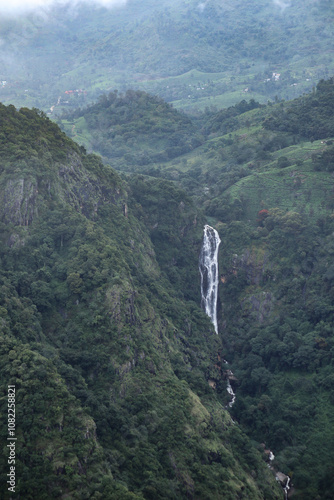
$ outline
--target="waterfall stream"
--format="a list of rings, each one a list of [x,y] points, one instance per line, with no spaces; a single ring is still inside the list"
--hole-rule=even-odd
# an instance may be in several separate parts
[[[218,288],[218,253],[219,245],[221,241],[219,237],[218,232],[209,225],[205,225],[203,242],[200,254],[199,263],[199,268],[201,276],[201,303],[202,307],[213,323],[216,332],[218,335],[217,310]]]
[[[218,254],[219,246],[221,241],[219,237],[218,232],[209,225],[205,225],[203,241],[199,259],[199,267],[201,278],[201,305],[205,312],[210,318],[214,326],[216,334],[218,334],[217,309],[218,289]],[[273,453],[269,450],[269,466],[275,473],[276,478],[280,483],[284,491],[284,498],[287,500],[291,488],[290,483],[290,477],[280,472],[276,472],[272,464],[275,457]],[[236,396],[229,379],[233,377],[233,372],[227,369],[227,390],[232,398],[227,407],[231,408],[235,402]],[[228,364],[227,360],[223,360],[224,364]]]
[[[199,259],[199,267],[201,278],[201,305],[205,312],[210,318],[214,326],[216,332],[218,335],[217,309],[218,289],[218,254],[219,246],[221,241],[219,237],[218,232],[209,225],[204,225],[204,237]],[[277,481],[279,481],[284,491],[284,498],[287,500],[291,488],[290,483],[290,477],[280,472],[277,472],[272,465],[275,456],[269,449],[269,468],[274,471]],[[227,391],[232,398],[227,407],[231,408],[235,402],[236,396],[229,379],[233,377],[233,372],[227,369]],[[228,364],[227,360],[223,360],[224,364]]]
[[[232,400],[228,403],[228,407],[230,407],[231,408],[235,402],[236,398],[236,396],[233,390],[230,382],[228,378],[227,387],[227,392],[232,396]]]
[[[291,480],[289,476],[288,477],[286,484],[284,488],[285,498],[285,500],[288,500],[288,498],[290,487],[290,482]]]

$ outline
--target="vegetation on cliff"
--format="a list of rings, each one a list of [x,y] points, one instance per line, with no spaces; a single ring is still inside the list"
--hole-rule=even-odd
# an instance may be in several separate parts
[[[221,275],[219,317],[224,356],[228,359],[237,378],[237,402],[233,409],[234,416],[258,443],[264,440],[276,455],[275,465],[291,476],[297,498],[331,498],[330,482],[333,438],[331,384],[333,345],[332,289],[330,256],[332,251],[333,212],[333,120],[334,84],[332,79],[320,82],[312,93],[291,101],[283,101],[265,107],[255,102],[244,102],[217,113],[208,113],[193,121],[196,133],[203,137],[201,145],[172,159],[148,165],[136,165],[135,170],[152,176],[137,175],[130,182],[135,198],[146,207],[146,201],[141,199],[148,186],[163,185],[166,178],[183,187],[203,210],[211,224],[216,224],[221,239],[220,260]],[[182,264],[173,270],[169,260],[164,263],[167,275],[180,288],[184,281]],[[215,382],[217,392],[223,400],[226,396],[226,381],[213,371],[210,376]],[[153,198],[147,197],[151,214],[148,220],[153,228],[158,221],[154,216],[156,209]],[[167,232],[161,235],[159,250],[169,247]],[[129,170],[124,163],[117,168]],[[172,218],[171,228],[177,222]],[[162,207],[164,195],[160,193]]]
[[[330,498],[333,429],[332,372],[333,354],[332,255],[332,125],[333,79],[320,82],[313,93],[293,101],[266,106],[243,102],[228,110],[191,120],[161,101],[142,92],[111,95],[76,116],[111,139],[108,147],[111,158],[115,147],[112,127],[116,125],[120,144],[127,144],[132,129],[143,155],[152,129],[161,127],[149,166],[119,155],[118,172],[71,140],[40,111],[1,106],[1,287],[0,291],[2,407],[6,405],[6,385],[17,385],[17,491],[28,498],[62,498],[223,498],[281,498],[280,490],[259,454],[262,442],[276,454],[274,465],[291,476],[297,498]],[[220,252],[219,337],[200,308],[198,258],[205,219],[216,226],[222,240]],[[228,401],[224,358],[228,359],[236,379],[237,401],[233,408],[234,424],[224,407]],[[162,153],[176,133],[192,147],[156,163],[153,155]],[[6,441],[6,412],[2,411],[1,440]],[[2,454],[1,469],[5,478],[6,453]],[[147,121],[147,130],[143,130],[141,120]],[[294,126],[286,119],[292,114]],[[243,431],[255,441],[252,445]]]
[[[284,496],[267,465],[269,449],[276,455],[272,465],[291,477],[294,499],[333,499],[334,421],[333,337],[334,131],[333,28],[334,8],[330,0],[260,1],[130,0],[113,10],[76,2],[75,8],[59,3],[46,12],[0,18],[0,99],[11,106],[0,105],[0,428],[2,450],[0,466],[2,485],[8,480],[7,385],[16,387],[16,494],[28,500],[70,499],[274,499]],[[200,307],[198,259],[204,223],[212,224],[220,234],[218,336]],[[230,380],[238,396],[228,415],[227,359],[234,374]],[[32,106],[43,109],[57,120],[58,126]],[[3,489],[4,500],[12,495]]]
[[[26,499],[77,498],[139,499],[178,498],[280,498],[279,488],[260,456],[241,429],[235,425],[207,381],[218,370],[216,364],[220,343],[208,319],[199,307],[199,277],[196,273],[204,218],[188,196],[170,182],[137,177],[127,183],[94,155],[88,155],[38,111],[1,106],[3,159],[1,163],[1,287],[0,292],[1,334],[1,439],[5,450],[1,455],[1,480],[6,483],[7,464],[6,385],[16,385],[16,492]]]

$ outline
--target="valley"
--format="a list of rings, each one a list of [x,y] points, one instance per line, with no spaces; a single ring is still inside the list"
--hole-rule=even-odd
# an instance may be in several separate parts
[[[252,2],[229,0],[223,3],[213,0],[202,4],[193,0],[163,1],[156,5],[149,1],[129,0],[125,5],[108,9],[94,6],[74,7],[70,5],[35,11],[22,18],[3,18],[0,24],[0,35],[2,46],[0,80],[7,82],[6,87],[0,89],[1,102],[38,108],[48,112],[61,94],[63,106],[54,112],[86,105],[95,101],[101,93],[117,89],[121,92],[131,89],[142,90],[159,96],[176,107],[192,113],[202,112],[208,107],[221,109],[235,104],[244,98],[266,103],[278,99],[289,100],[311,90],[319,80],[333,75],[333,40],[332,25],[334,13],[328,0],[295,0],[284,9],[272,0],[257,0],[256,5]],[[88,95],[77,95],[65,100],[65,90],[83,89]],[[274,74],[281,75],[276,80]]]
[[[140,500],[283,500],[328,500],[333,498],[334,428],[333,406],[334,300],[334,121],[333,4],[327,0],[201,2],[190,0],[129,0],[111,8],[97,4],[63,3],[0,19],[0,387],[1,484],[5,484],[10,469],[18,496],[27,500],[73,499]],[[15,388],[16,417],[14,470],[9,468],[8,441],[8,387]],[[3,489],[0,498],[11,500],[13,491]]]
[[[291,101],[264,106],[259,103],[242,101],[237,105],[215,113],[209,113],[182,125],[183,136],[179,134],[173,150],[169,150],[181,118],[170,108],[169,115],[175,125],[168,130],[162,125],[167,109],[159,116],[158,109],[163,104],[158,100],[155,113],[147,119],[153,97],[141,92],[112,95],[61,124],[65,128],[77,122],[84,132],[85,147],[94,147],[95,128],[103,135],[102,122],[108,131],[108,112],[113,108],[112,118],[117,130],[117,141],[111,137],[109,150],[107,135],[103,140],[103,159],[125,174],[127,179],[150,179],[152,183],[166,179],[183,188],[203,210],[209,224],[218,230],[220,239],[219,266],[218,332],[222,339],[221,356],[228,360],[236,380],[237,399],[231,410],[234,420],[248,429],[256,440],[275,450],[274,468],[291,479],[289,498],[315,498],[326,478],[315,484],[312,474],[306,481],[304,463],[311,462],[321,476],[322,460],[318,462],[311,435],[328,432],[326,441],[331,442],[331,399],[327,388],[323,389],[320,380],[331,372],[332,337],[319,334],[324,326],[330,332],[332,319],[329,291],[327,245],[331,245],[333,182],[331,158],[334,134],[331,115],[333,83],[331,79],[319,83],[315,92]],[[215,370],[210,372],[209,385],[226,402],[226,379],[221,376],[223,364],[218,363]],[[164,128],[164,142],[156,141],[159,151],[148,150],[147,137],[157,137],[159,127]],[[140,117],[135,141],[136,161],[131,156],[131,130],[135,130],[136,117]],[[118,148],[128,147],[128,154],[118,158]],[[122,122],[124,104],[127,108],[127,122]],[[324,418],[329,423],[325,427],[317,420]],[[141,195],[135,189],[135,196],[141,204]],[[313,392],[312,388],[320,386],[321,390]],[[165,271],[173,276],[171,267]],[[117,110],[121,113],[118,123]],[[321,313],[314,313],[321,306]]]
[[[73,495],[73,488],[79,487],[81,497],[99,491],[108,498],[133,498],[203,497],[281,498],[282,493],[266,463],[265,449],[275,449],[274,469],[292,480],[289,495],[299,498],[331,496],[332,428],[331,368],[333,351],[332,268],[330,262],[333,228],[332,184],[334,123],[329,111],[334,101],[334,79],[319,81],[315,92],[292,101],[266,105],[245,101],[224,110],[194,118],[183,114],[159,98],[141,91],[113,92],[85,110],[77,110],[59,124],[78,133],[85,130],[86,145],[96,152],[103,147],[102,159],[72,140],[40,111],[1,105],[4,126],[0,138],[2,197],[2,281],[1,310],[3,315],[2,370],[11,384],[17,384],[20,421],[41,429],[41,440],[20,423],[18,448],[30,450],[33,460],[19,453],[17,473],[24,479],[28,467],[34,471],[30,490],[41,489],[44,498]],[[216,328],[201,309],[199,258],[205,224],[211,224],[220,240]],[[44,380],[43,392],[27,393],[25,377]],[[226,372],[224,359],[228,359],[237,397],[232,407],[227,387],[230,372]],[[36,471],[51,478],[52,489],[41,488]],[[47,410],[42,400],[46,386],[55,403]],[[19,490],[29,498],[28,481],[20,479]],[[40,449],[48,449],[48,463],[40,462]],[[144,471],[157,471],[143,482]],[[22,398],[35,409],[31,415]],[[63,389],[59,393],[55,381],[60,379]],[[23,362],[27,376],[19,369]]]

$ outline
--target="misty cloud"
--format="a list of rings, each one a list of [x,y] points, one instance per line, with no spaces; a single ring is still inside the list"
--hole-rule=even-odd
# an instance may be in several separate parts
[[[13,14],[17,15],[21,13],[25,13],[30,12],[35,10],[46,9],[55,5],[62,5],[75,6],[81,3],[83,4],[98,5],[108,7],[112,7],[121,6],[126,4],[127,0],[11,0],[7,2],[0,2],[0,14],[5,14],[9,15]]]
[[[287,2],[283,0],[273,0],[273,3],[279,7],[280,7],[283,12],[286,8],[291,6],[291,3],[289,2]]]
[[[205,8],[207,3],[208,3],[208,0],[205,1],[198,4],[197,9],[201,12],[203,12]]]

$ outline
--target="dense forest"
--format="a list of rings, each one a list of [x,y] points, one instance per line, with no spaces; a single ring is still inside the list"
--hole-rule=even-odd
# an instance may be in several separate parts
[[[82,143],[90,150],[98,151],[101,156],[123,170],[126,164],[130,170],[134,171],[140,166],[165,161],[190,151],[201,144],[203,137],[198,133],[195,125],[189,117],[180,113],[162,99],[140,91],[129,90],[124,94],[120,94],[116,91],[101,96],[98,102],[83,110],[79,109],[64,114],[68,119],[58,123],[62,126],[66,125],[66,131],[73,137],[83,137]]]
[[[280,489],[257,449],[224,408],[229,395],[220,398],[207,382],[217,370],[217,357],[222,345],[209,320],[199,307],[198,255],[201,243],[204,218],[189,196],[169,181],[137,176],[126,181],[96,156],[85,152],[39,111],[1,106],[1,274],[0,278],[1,346],[1,483],[6,484],[8,470],[7,386],[15,386],[16,416],[15,466],[16,494],[23,499],[78,498],[128,499],[143,498],[281,498]],[[12,498],[12,493],[3,489],[2,498]]]
[[[331,292],[331,266],[330,261],[333,227],[333,124],[334,83],[332,79],[319,81],[313,92],[291,101],[281,101],[267,106],[245,101],[216,113],[207,112],[183,128],[191,145],[193,137],[200,140],[197,146],[182,150],[173,158],[167,158],[168,142],[183,116],[169,108],[171,128],[165,133],[165,143],[160,141],[159,161],[148,155],[146,165],[139,161],[136,165],[125,156],[119,163],[116,157],[119,145],[131,148],[132,142],[127,136],[128,125],[122,123],[124,102],[129,101],[128,96],[111,94],[97,105],[66,116],[61,125],[67,129],[79,123],[83,129],[82,139],[88,147],[97,146],[93,139],[98,123],[108,118],[113,101],[113,120],[118,126],[117,140],[111,138],[108,161],[121,171],[136,172],[134,195],[141,204],[144,179],[167,179],[186,190],[207,218],[218,230],[221,237],[219,319],[224,355],[230,362],[237,379],[237,401],[232,410],[233,416],[257,442],[264,440],[276,453],[275,465],[293,478],[295,498],[331,498],[331,474],[333,431],[331,385],[333,342],[333,310]],[[149,136],[164,122],[156,113],[147,130],[140,129],[143,118],[150,108],[153,98],[138,91],[129,95],[141,105],[141,113],[132,113],[136,106],[129,102],[129,113],[141,132],[136,135],[137,158],[143,158],[148,151],[145,133]],[[226,381],[216,376],[216,391],[224,398],[226,393]],[[99,133],[108,143],[108,129],[99,128]]]

